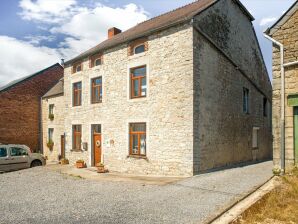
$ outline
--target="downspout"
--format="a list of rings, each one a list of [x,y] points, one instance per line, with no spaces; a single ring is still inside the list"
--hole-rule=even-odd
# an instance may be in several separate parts
[[[284,60],[284,45],[279,42],[275,40],[266,34],[264,34],[265,38],[269,39],[272,42],[278,46],[279,46],[280,50],[280,56],[281,76],[281,107],[280,122],[281,122],[280,126],[281,130],[280,129],[281,135],[281,142],[280,146],[281,156],[281,173],[284,174],[285,172],[285,83]]]

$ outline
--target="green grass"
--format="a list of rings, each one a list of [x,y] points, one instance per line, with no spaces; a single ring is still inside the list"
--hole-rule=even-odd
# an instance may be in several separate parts
[[[276,188],[271,192],[266,195],[259,201],[242,214],[242,216],[236,221],[232,224],[286,224],[298,223],[298,169],[295,169],[290,173],[282,177],[280,177],[281,185]]]

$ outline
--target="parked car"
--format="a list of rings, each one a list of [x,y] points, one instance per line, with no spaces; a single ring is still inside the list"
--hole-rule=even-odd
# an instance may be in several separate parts
[[[0,171],[10,171],[28,168],[32,167],[41,166],[46,164],[46,161],[42,154],[36,153],[32,153],[30,149],[30,148],[25,145],[13,145],[9,144],[9,145],[0,144]]]

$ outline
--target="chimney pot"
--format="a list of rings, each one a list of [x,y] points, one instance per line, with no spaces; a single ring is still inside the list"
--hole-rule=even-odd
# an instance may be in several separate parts
[[[109,39],[115,36],[116,35],[121,33],[122,31],[119,29],[115,27],[113,27],[109,29],[108,32],[108,39]]]

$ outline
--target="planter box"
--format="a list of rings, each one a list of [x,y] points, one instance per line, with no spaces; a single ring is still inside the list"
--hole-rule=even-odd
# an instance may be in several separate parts
[[[79,168],[85,168],[86,166],[87,165],[83,162],[76,162],[76,167]]]

